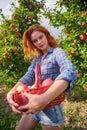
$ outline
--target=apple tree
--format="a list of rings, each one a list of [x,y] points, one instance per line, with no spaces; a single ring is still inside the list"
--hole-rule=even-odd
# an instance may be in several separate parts
[[[27,71],[27,67],[31,64],[32,58],[29,58],[29,59],[26,63],[24,59],[24,54],[22,46],[22,36],[25,30],[29,28],[29,26],[35,23],[40,23],[41,10],[45,9],[44,8],[44,1],[42,1],[42,0],[38,2],[37,0],[18,0],[19,5],[17,8],[13,2],[11,5],[11,9],[12,14],[10,18],[3,15],[1,8],[0,10],[0,19],[2,20],[0,24],[0,84],[4,84],[10,86],[10,87],[17,82],[18,79]]]
[[[77,96],[78,95],[78,91],[76,91],[77,89],[82,93],[83,89],[83,87],[85,87],[87,92],[87,0],[57,0],[57,1],[54,8],[51,10],[49,9],[45,10],[45,14],[44,12],[45,17],[49,18],[50,22],[51,25],[57,28],[62,27],[61,33],[57,40],[59,44],[66,52],[68,56],[71,60],[75,66],[78,73],[78,76],[76,86],[75,92],[77,92]],[[85,93],[85,92],[83,93],[84,95]]]

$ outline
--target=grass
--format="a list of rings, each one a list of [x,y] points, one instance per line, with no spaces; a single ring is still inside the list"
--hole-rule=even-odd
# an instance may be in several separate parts
[[[73,90],[70,94],[69,92],[66,97],[67,97],[63,104],[64,104],[63,111],[64,109],[65,121],[65,125],[64,130],[87,130],[87,99],[86,101],[87,97],[87,92],[85,92],[82,90],[79,91],[75,90],[75,93]],[[17,113],[12,112],[12,111],[8,104],[7,106],[4,100],[6,96],[7,91],[9,91],[7,87],[5,85],[4,87],[0,87],[0,130],[15,130],[16,125],[21,116],[22,115],[15,114]],[[38,127],[34,130],[41,130],[41,126],[39,124]]]
[[[3,130],[14,130],[15,129],[15,125],[13,121],[12,122],[12,118],[9,119],[8,117],[4,117],[4,119],[1,119],[0,122],[0,129]]]

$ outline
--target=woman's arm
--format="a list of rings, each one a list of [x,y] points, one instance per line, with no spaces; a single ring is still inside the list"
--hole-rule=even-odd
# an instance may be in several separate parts
[[[59,48],[57,48],[55,52],[56,60],[60,68],[60,73],[56,78],[55,80],[59,80],[63,79],[69,82],[69,84],[65,91],[67,91],[65,92],[69,91],[75,87],[75,85],[77,78],[77,73],[75,68],[71,61],[69,59],[65,52],[64,53],[63,49]]]
[[[28,104],[24,106],[19,107],[19,110],[27,109],[29,111],[25,112],[28,114],[29,113],[36,113],[37,114],[38,113],[45,108],[47,104],[48,104],[53,100],[59,95],[65,91],[65,90],[68,86],[69,82],[65,80],[56,80],[50,87],[46,92],[40,95],[34,94],[35,95],[32,94],[24,93],[25,97],[26,95],[29,100]]]
[[[12,110],[18,113],[20,112],[15,108],[18,107],[18,104],[13,101],[13,95],[19,85],[25,85],[23,84],[30,85],[31,83],[34,79],[34,72],[35,60],[34,60],[31,65],[28,69],[28,70],[25,75],[21,78],[19,80],[15,85],[7,94],[7,101],[12,108]]]
[[[47,105],[49,103],[62,93],[66,90],[69,85],[69,82],[65,80],[61,79],[62,80],[58,80],[54,81],[54,82],[47,91],[43,94],[47,101],[46,102]]]
[[[27,85],[27,86],[31,86],[33,83],[35,79],[35,72],[34,71],[36,63],[36,60],[33,60],[31,65],[29,66],[28,71],[24,74],[26,75],[24,75],[18,80],[20,81]]]

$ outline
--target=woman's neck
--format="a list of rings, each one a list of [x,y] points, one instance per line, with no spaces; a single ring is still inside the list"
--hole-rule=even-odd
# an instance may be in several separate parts
[[[48,52],[51,47],[50,46],[44,50],[43,51],[43,56],[45,56]]]

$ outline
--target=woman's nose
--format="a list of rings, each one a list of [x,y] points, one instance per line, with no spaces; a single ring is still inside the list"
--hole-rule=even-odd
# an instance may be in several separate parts
[[[41,41],[42,40],[38,39],[38,43],[41,43]]]

